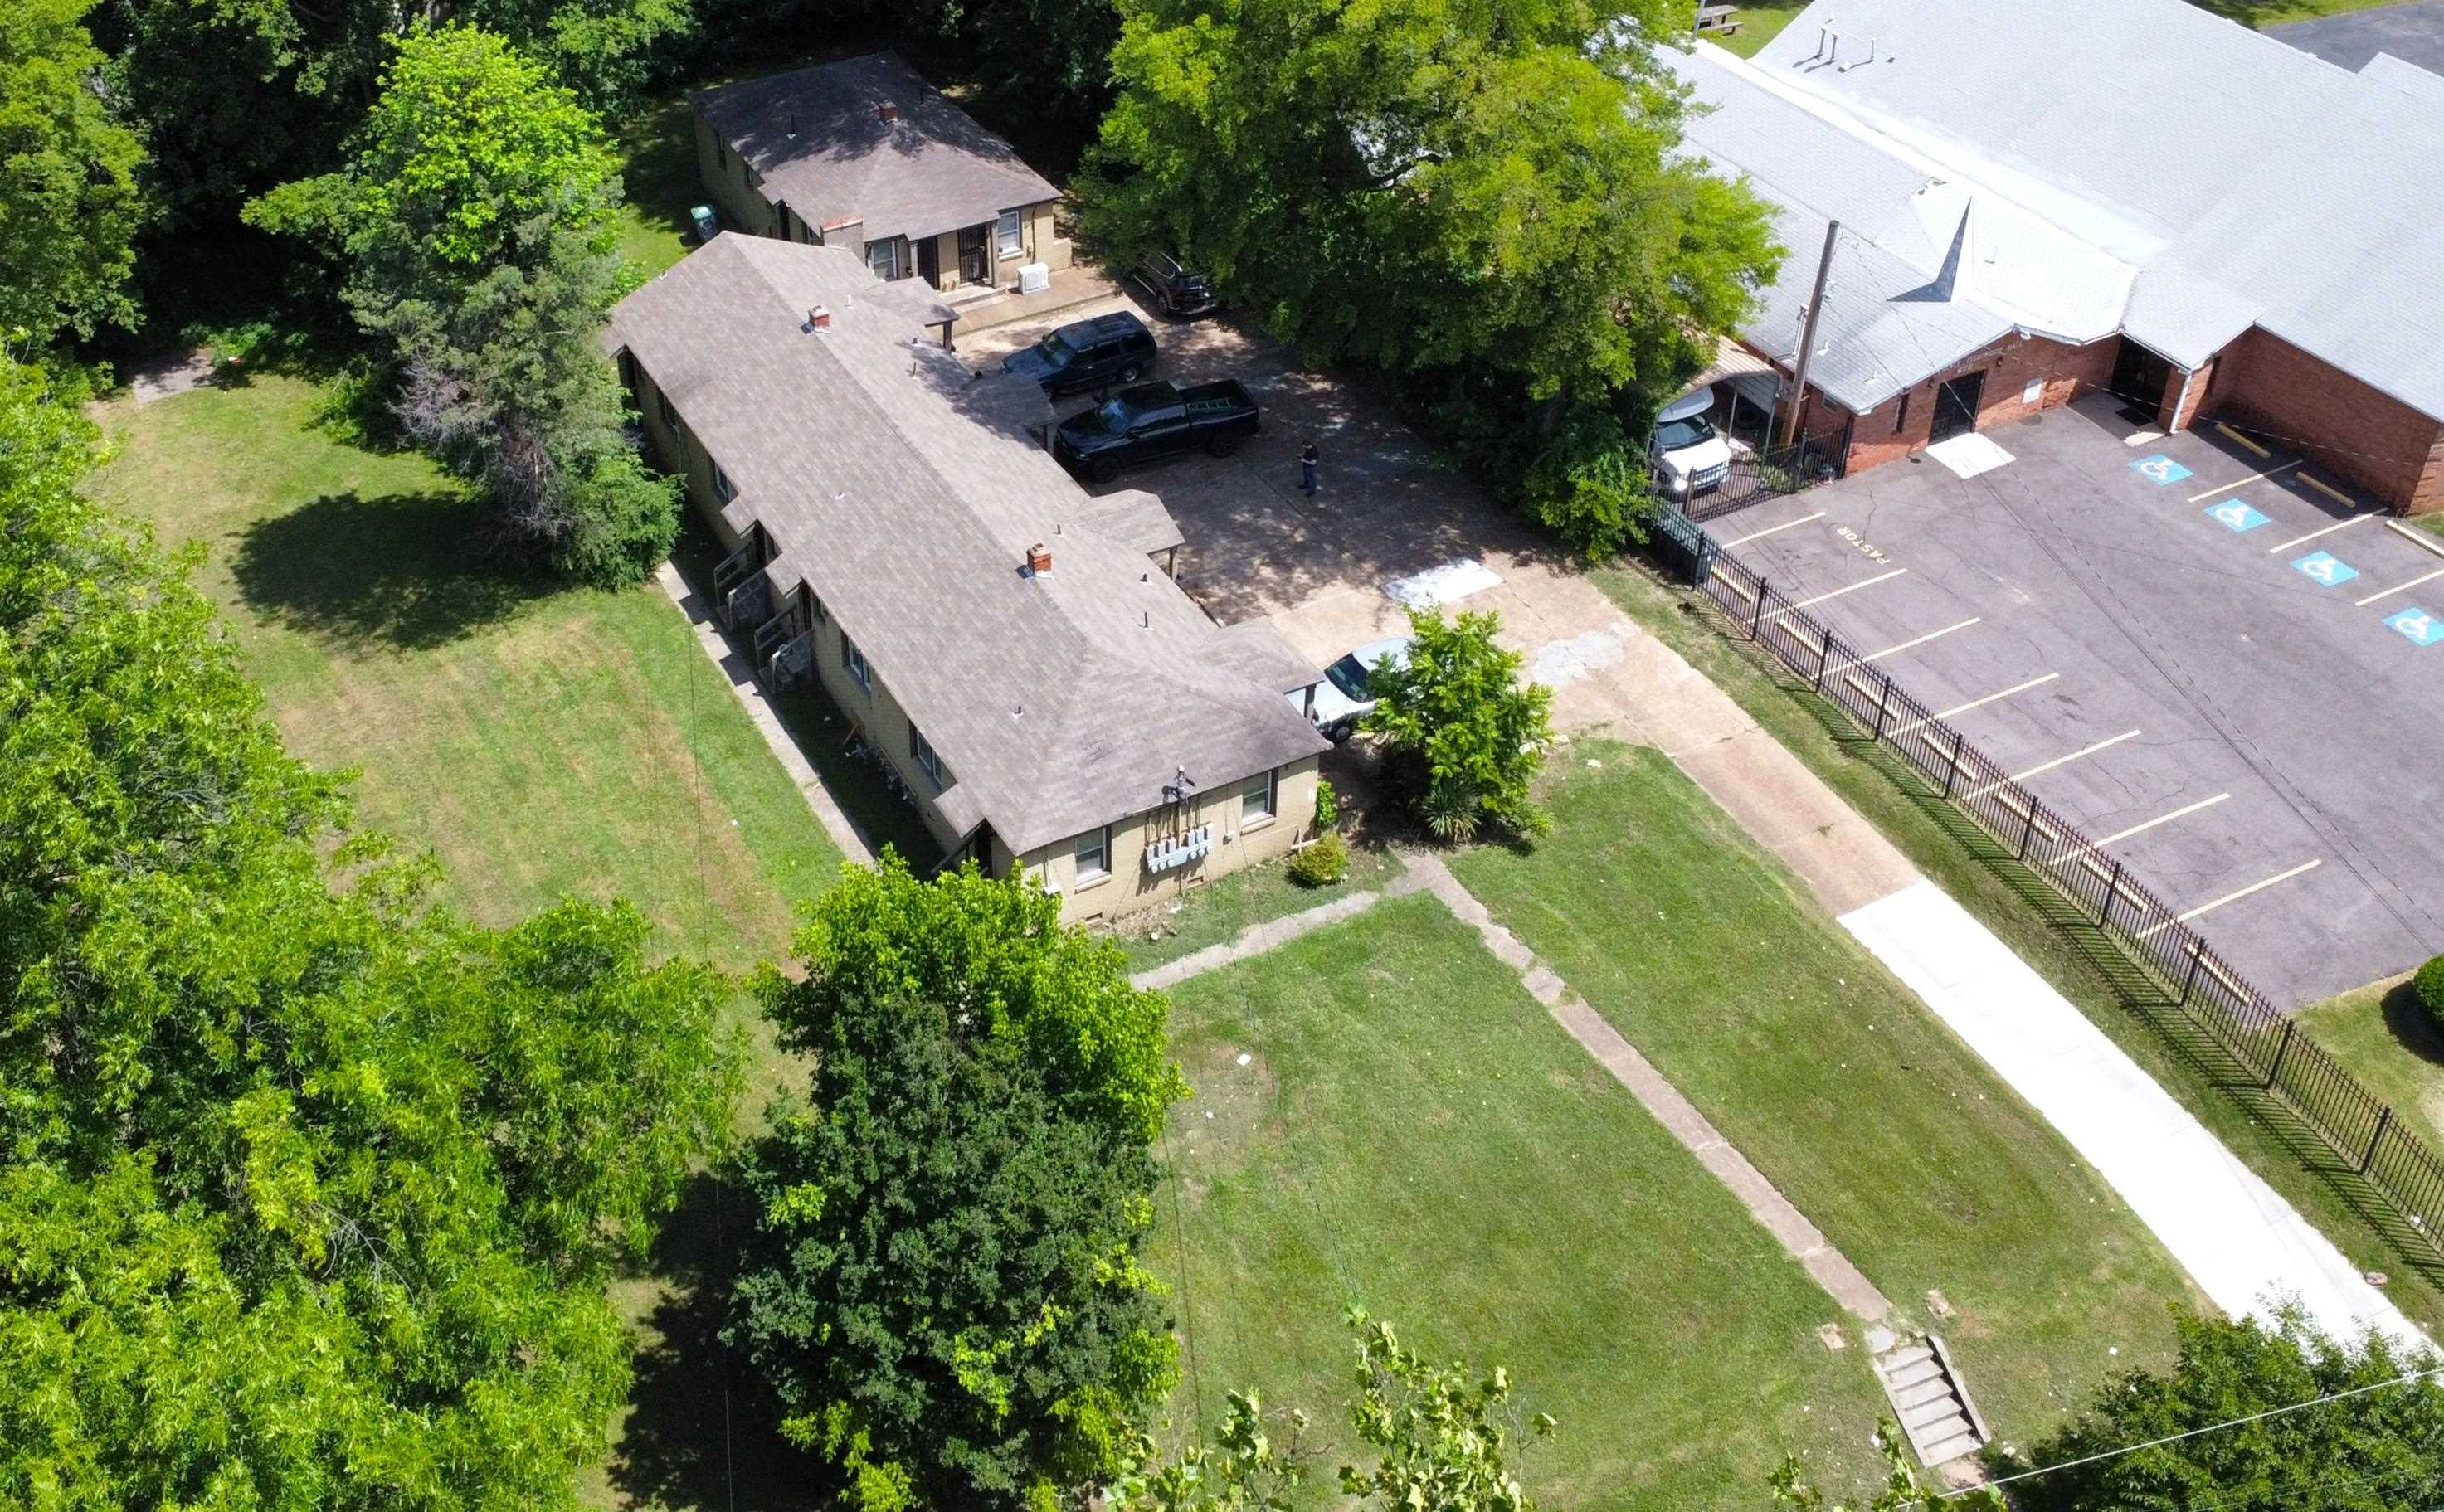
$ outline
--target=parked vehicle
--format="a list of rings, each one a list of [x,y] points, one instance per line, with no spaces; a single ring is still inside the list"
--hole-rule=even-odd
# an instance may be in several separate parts
[[[711,207],[699,205],[691,209],[691,219],[696,239],[699,244],[710,243],[720,231],[714,210]]]
[[[1095,482],[1110,481],[1123,466],[1199,448],[1216,457],[1227,456],[1261,427],[1259,405],[1242,383],[1228,379],[1181,389],[1164,381],[1121,390],[1099,406],[1065,419],[1055,432],[1051,452],[1066,468]]]
[[[1114,384],[1134,384],[1153,367],[1157,354],[1153,334],[1135,315],[1120,312],[1065,325],[1048,334],[1033,346],[1012,354],[1004,360],[1003,371],[1036,378],[1050,396]]]
[[[1184,269],[1172,256],[1158,250],[1146,253],[1134,267],[1131,276],[1148,291],[1158,310],[1167,317],[1182,317],[1201,313],[1213,307],[1213,296],[1207,275]]]
[[[1705,416],[1713,404],[1711,389],[1701,388],[1668,404],[1657,413],[1650,451],[1659,483],[1674,499],[1686,500],[1719,488],[1729,476],[1731,459],[1730,446]]]
[[[1324,681],[1316,687],[1313,717],[1321,732],[1335,743],[1344,741],[1354,732],[1360,720],[1375,707],[1377,700],[1369,686],[1370,673],[1388,661],[1394,669],[1404,666],[1414,637],[1403,636],[1367,644],[1342,656],[1326,668]]]

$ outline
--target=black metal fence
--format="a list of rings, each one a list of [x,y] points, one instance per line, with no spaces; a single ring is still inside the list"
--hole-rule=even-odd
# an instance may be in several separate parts
[[[1690,518],[1700,521],[1714,519],[1757,503],[1793,493],[1833,476],[1833,468],[1812,442],[1804,442],[1778,452],[1741,451],[1734,454],[1725,477],[1708,491],[1685,502],[1684,508]]]
[[[2241,975],[2116,858],[2021,786],[1977,747],[1734,556],[1717,547],[1698,554],[1712,568],[1698,577],[1698,586],[1751,636],[1881,744],[1939,787],[1943,797],[2109,935],[2158,982],[2185,1018],[2298,1114],[2310,1130],[2391,1203],[2428,1249],[2444,1258],[2444,1160]]]

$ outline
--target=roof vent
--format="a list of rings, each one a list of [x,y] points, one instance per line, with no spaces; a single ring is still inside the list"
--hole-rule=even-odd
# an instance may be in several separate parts
[[[886,124],[895,123],[899,120],[900,112],[897,104],[889,100],[877,101],[876,108],[878,120]]]
[[[787,138],[792,140],[796,139],[799,134],[799,125],[796,108],[792,104],[788,113]]]
[[[1839,71],[1845,73],[1854,67],[1873,64],[1876,60],[1877,44],[1871,37],[1867,43],[1867,53],[1865,57],[1853,63],[1840,65]]]
[[[1044,543],[1038,542],[1029,546],[1028,554],[1028,566],[1036,575],[1047,573],[1052,569],[1052,553]]]
[[[828,306],[821,304],[811,306],[808,312],[807,329],[817,331],[829,329],[831,320],[831,312]]]

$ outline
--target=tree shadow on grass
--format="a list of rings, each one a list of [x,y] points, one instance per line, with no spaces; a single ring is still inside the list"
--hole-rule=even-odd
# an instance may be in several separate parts
[[[232,565],[235,581],[247,604],[275,623],[322,636],[355,650],[380,646],[417,651],[444,645],[514,617],[556,587],[546,576],[482,561],[475,546],[476,507],[461,494],[438,490],[361,498],[353,491],[324,495],[292,511],[256,522],[244,529]]]
[[[665,1226],[655,1254],[654,1272],[667,1283],[665,1292],[643,1324],[651,1332],[639,1353],[620,1443],[609,1467],[609,1480],[622,1505],[758,1511],[818,1505],[818,1489],[832,1484],[824,1465],[789,1446],[779,1434],[779,1406],[747,1362],[718,1338],[736,1241],[748,1217],[743,1194],[712,1174],[698,1174]]]

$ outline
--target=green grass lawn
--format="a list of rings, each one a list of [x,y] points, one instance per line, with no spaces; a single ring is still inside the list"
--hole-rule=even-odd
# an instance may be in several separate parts
[[[1634,565],[1601,569],[1594,578],[1624,613],[1677,651],[1897,845],[1918,870],[1941,886],[2083,1012],[2251,1169],[2319,1226],[2358,1267],[2389,1274],[2388,1294],[2414,1320],[2444,1329],[2444,1265],[2351,1167],[2184,1019],[2162,986],[2141,975],[2082,911],[2071,908],[1944,802],[1928,783],[1878,747],[1759,649],[1726,629],[1703,599]]]
[[[2406,974],[2316,1005],[2299,1013],[2298,1022],[2342,1067],[2393,1107],[2399,1117],[2433,1149],[2444,1152],[2444,1035],[2416,1001]]]
[[[1285,859],[1226,875],[1182,894],[1173,904],[1116,921],[1110,931],[1126,955],[1131,971],[1140,971],[1232,938],[1250,926],[1325,905],[1355,891],[1378,890],[1400,872],[1396,862],[1379,847],[1354,844],[1350,849],[1350,876],[1342,885],[1308,889],[1290,878]]]
[[[1740,31],[1728,37],[1709,37],[1726,49],[1741,57],[1752,57],[1784,29],[1805,6],[1805,0],[1768,0],[1760,4],[1741,4],[1737,18],[1741,25]]]
[[[693,112],[684,90],[643,102],[617,124],[617,146],[622,159],[624,200],[617,220],[620,251],[639,275],[649,279],[676,263],[694,245],[690,211],[708,199],[698,176],[694,155]]]
[[[1600,771],[1572,763],[1550,792],[1556,833],[1531,851],[1485,847],[1454,857],[1452,867],[1470,890],[1644,1053],[1916,1324],[1945,1336],[1997,1433],[2023,1444],[2048,1429],[2114,1371],[2170,1357],[2165,1303],[2194,1299],[2184,1274],[2108,1187],[1964,1044],[1812,901],[1799,883],[1657,750],[1581,744],[1571,750],[1602,759]],[[1939,1289],[1957,1317],[1937,1317],[1927,1295]]]
[[[1549,1512],[1599,1507],[1751,1508],[1766,1503],[1761,1480],[1786,1451],[1798,1452],[1836,1490],[1852,1491],[1873,1467],[1866,1442],[1880,1406],[1855,1327],[1734,1200],[1563,1031],[1438,902],[1421,895],[1385,900],[1361,916],[1176,988],[1173,1036],[1196,1095],[1180,1107],[1161,1152],[1176,1171],[1149,1263],[1171,1285],[1191,1367],[1174,1406],[1180,1419],[1218,1419],[1227,1390],[1258,1387],[1269,1407],[1305,1409],[1321,1442],[1311,1503],[1329,1503],[1332,1468],[1353,1451],[1343,1424],[1351,1364],[1340,1313],[1353,1300],[1396,1323],[1427,1354],[1509,1367],[1527,1411],[1551,1411],[1561,1432],[1528,1462],[1524,1481]],[[1829,1352],[1814,1331],[1837,1319],[1849,1326],[1849,1348]]]

